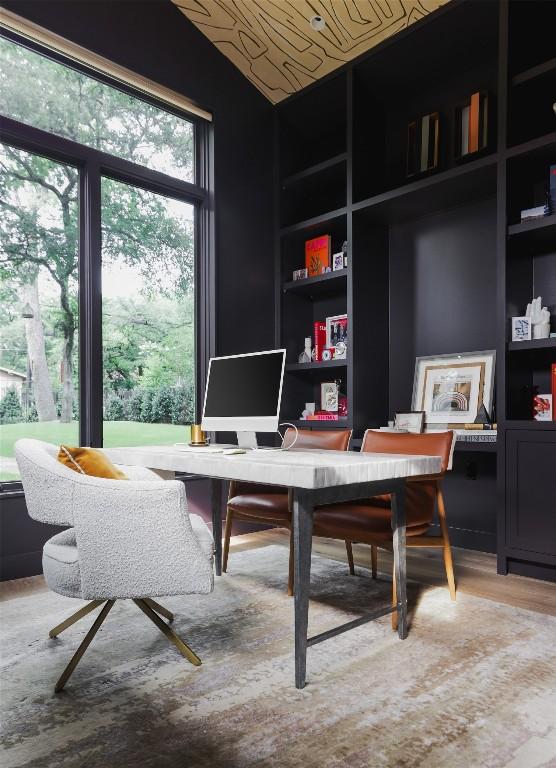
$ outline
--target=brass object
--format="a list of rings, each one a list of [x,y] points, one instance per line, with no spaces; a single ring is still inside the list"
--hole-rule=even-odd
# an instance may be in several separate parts
[[[191,426],[191,445],[206,445],[207,443],[206,435],[201,428],[201,425],[195,424]]]
[[[50,630],[49,635],[50,638],[54,638],[62,632],[78,621],[104,602],[103,600],[94,600],[84,606],[61,623]]]
[[[144,598],[145,602],[156,612],[167,619],[171,623],[174,619],[174,614],[163,606],[162,606],[152,599],[150,598]]]
[[[202,663],[200,659],[186,643],[166,624],[159,617],[145,600],[139,599],[134,599],[135,604],[145,613],[168,639],[173,643],[183,656],[195,666],[200,666]]]
[[[92,626],[57,682],[55,688],[56,693],[62,691],[67,681],[71,675],[93,639],[108,613],[114,604],[115,600],[107,600]]]

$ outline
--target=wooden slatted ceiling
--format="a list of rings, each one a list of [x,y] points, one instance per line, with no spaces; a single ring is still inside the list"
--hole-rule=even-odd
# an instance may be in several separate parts
[[[450,0],[172,0],[190,21],[273,103],[277,103],[361,54],[447,3]],[[309,20],[316,15],[323,17],[327,24],[322,31],[313,30]]]

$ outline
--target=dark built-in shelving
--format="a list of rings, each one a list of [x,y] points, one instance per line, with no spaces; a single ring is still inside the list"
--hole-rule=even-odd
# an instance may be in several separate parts
[[[526,340],[508,343],[508,350],[512,352],[519,351],[544,350],[552,349],[556,350],[556,338],[551,338]]]
[[[306,296],[309,298],[337,291],[341,291],[345,292],[346,288],[347,273],[347,269],[327,273],[313,277],[295,281],[288,281],[283,284],[282,289],[284,293],[292,293]]]
[[[531,243],[535,247],[542,248],[556,245],[556,212],[540,219],[522,222],[518,224],[513,224],[508,227],[508,236],[517,240],[526,240]]]
[[[285,373],[282,418],[307,429],[353,427],[355,448],[365,429],[382,426],[398,411],[410,410],[415,357],[496,348],[496,413],[498,433],[497,442],[457,442],[455,463],[456,489],[449,502],[455,541],[459,531],[468,531],[461,544],[496,542],[501,573],[513,566],[515,551],[531,563],[556,564],[556,542],[550,557],[540,554],[526,533],[536,519],[538,541],[550,536],[542,518],[516,499],[514,478],[531,491],[526,497],[555,498],[555,480],[539,470],[556,434],[556,422],[537,422],[532,419],[532,395],[550,391],[549,366],[556,357],[554,339],[515,343],[507,341],[512,316],[524,314],[527,303],[540,294],[552,313],[552,330],[556,330],[556,212],[538,221],[520,223],[520,211],[540,204],[550,164],[556,162],[556,119],[551,111],[556,85],[553,30],[556,26],[556,2],[454,0],[276,107],[276,158],[276,345],[288,349],[288,360],[295,361],[315,321],[346,312],[349,324],[348,360],[313,364],[288,363]],[[454,153],[455,107],[478,89],[489,93],[489,142],[482,152],[457,160]],[[435,110],[441,113],[441,132],[439,168],[411,178],[406,177],[407,123]],[[304,266],[304,243],[309,238],[330,233],[333,253],[348,241],[348,269],[293,282],[292,271]],[[306,401],[319,405],[320,383],[337,379],[348,398],[349,417],[345,422],[312,422],[298,420]],[[497,522],[491,519],[498,504]],[[480,487],[481,498],[472,495]]]
[[[330,369],[343,368],[347,367],[348,362],[345,358],[341,360],[335,360],[307,363],[292,363],[286,364],[285,368],[287,372],[301,372],[310,374],[319,371]]]
[[[556,72],[556,58],[552,58],[526,70],[514,76],[511,81],[511,85],[516,86],[522,85],[549,73]]]

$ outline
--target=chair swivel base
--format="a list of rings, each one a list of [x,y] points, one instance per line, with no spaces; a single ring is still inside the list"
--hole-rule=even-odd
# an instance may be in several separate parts
[[[49,631],[49,637],[54,638],[95,609],[104,603],[102,608],[90,629],[57,682],[55,688],[56,693],[61,692],[114,604],[116,600],[93,600]],[[159,616],[164,616],[171,623],[175,616],[168,610],[150,598],[132,600],[176,647],[189,662],[196,666],[200,666],[202,662],[194,652]]]

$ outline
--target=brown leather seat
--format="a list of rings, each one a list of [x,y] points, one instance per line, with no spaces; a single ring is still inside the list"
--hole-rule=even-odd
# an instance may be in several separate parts
[[[289,505],[287,489],[277,486],[231,481],[229,493],[223,554],[223,571],[227,571],[227,565],[232,523],[234,519],[246,519],[251,521],[272,524],[291,528],[291,512]],[[318,430],[300,429],[292,451],[317,449],[347,451],[352,431],[348,429],[336,430]],[[288,429],[285,434],[284,445],[288,446],[294,439],[296,430]],[[289,589],[290,595],[292,590],[292,569],[293,565],[290,545],[290,570]]]
[[[408,480],[406,484],[406,530],[408,546],[442,547],[451,597],[455,600],[455,585],[444,505],[440,484],[445,472],[450,468],[454,437],[453,431],[419,434],[399,434],[366,430],[361,449],[362,452],[439,456],[442,461],[441,471],[438,475]],[[376,578],[377,556],[377,547],[392,549],[391,497],[387,494],[367,500],[327,505],[315,509],[313,533],[322,536],[345,540],[351,572],[354,573],[351,541],[371,544],[372,550],[372,575]],[[442,536],[425,536],[433,520],[435,507],[437,505]]]

